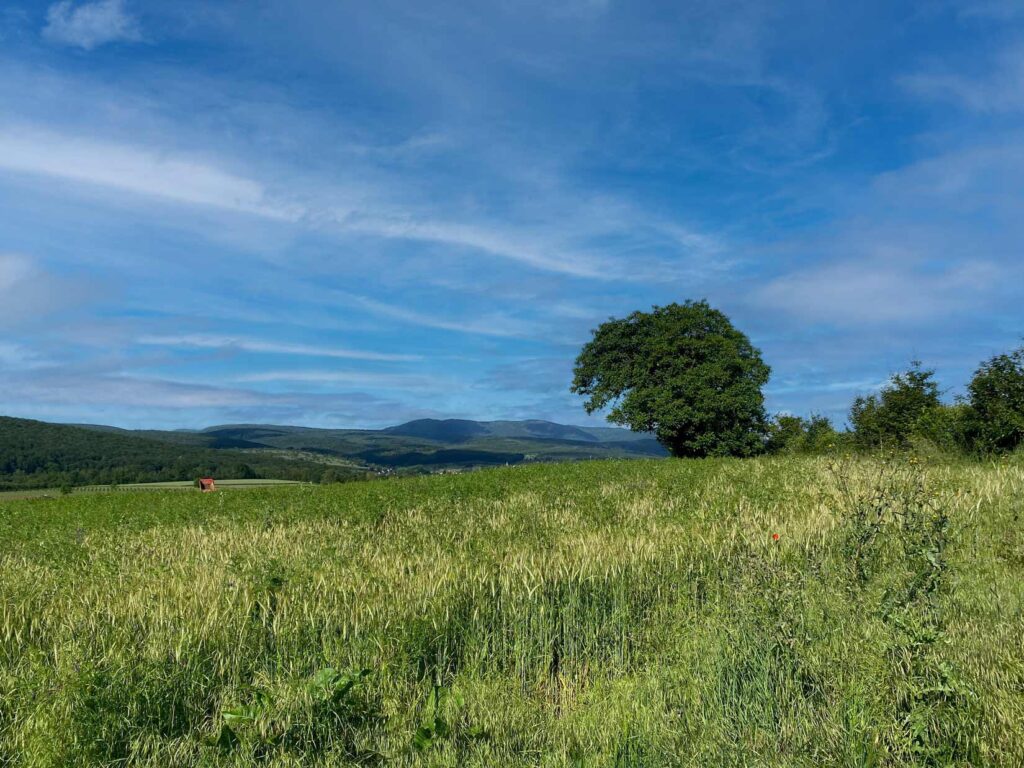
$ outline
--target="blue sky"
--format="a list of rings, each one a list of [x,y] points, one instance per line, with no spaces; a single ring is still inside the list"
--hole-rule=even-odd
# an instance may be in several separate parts
[[[823,412],[843,423],[848,404],[917,357],[936,368],[952,399],[981,359],[1019,345],[1024,326],[1024,5],[1016,0],[857,3],[603,0],[428,2],[63,0],[55,3],[12,1],[0,8],[0,413],[53,420],[171,428],[254,421],[329,426],[380,426],[418,417],[540,418],[594,424],[568,390],[572,360],[591,329],[608,317],[688,298],[708,298],[750,335],[774,370],[767,392],[770,411]]]

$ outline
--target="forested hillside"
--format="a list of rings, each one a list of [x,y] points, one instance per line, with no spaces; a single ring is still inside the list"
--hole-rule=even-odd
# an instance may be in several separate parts
[[[187,480],[203,475],[237,478],[270,478],[316,481],[329,469],[337,476],[340,468],[300,459],[291,459],[269,452],[242,452],[200,448],[148,439],[114,431],[107,431],[0,416],[0,490],[103,484]]]
[[[424,419],[382,429],[331,429],[277,425],[218,425],[199,431],[130,431],[95,425],[81,425],[87,429],[140,437],[178,445],[215,449],[268,449],[300,453],[321,458],[370,464],[382,468],[428,471],[436,468],[489,466],[528,461],[554,461],[605,458],[666,456],[667,452],[650,435],[612,428],[585,428],[537,420],[517,421],[484,421]]]
[[[540,461],[559,461],[598,458],[664,456],[665,450],[649,437],[619,429],[588,429],[539,421],[491,422],[424,420],[381,430],[332,429],[263,425],[225,425],[197,431],[128,430],[99,425],[63,425],[0,416],[0,490],[185,480],[204,474],[228,478],[265,478],[333,482],[364,476],[367,471],[417,473],[452,468],[469,468]]]

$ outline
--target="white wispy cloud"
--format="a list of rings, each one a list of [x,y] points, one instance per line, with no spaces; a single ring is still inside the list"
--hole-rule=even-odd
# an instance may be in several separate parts
[[[602,264],[603,260],[593,255],[574,253],[563,247],[530,242],[525,238],[496,227],[488,227],[437,220],[418,220],[411,217],[353,216],[343,212],[337,219],[345,229],[389,238],[429,242],[473,249],[518,262],[542,270],[580,277],[606,279],[610,265]]]
[[[16,254],[0,254],[0,297],[8,293],[13,293],[17,286],[24,281],[33,273],[34,269],[32,262],[26,257]]]
[[[719,272],[730,264],[723,256],[724,245],[718,238],[654,216],[629,204],[600,199],[565,207],[564,199],[528,226],[478,215],[462,216],[425,202],[414,204],[391,201],[394,191],[373,183],[342,179],[327,183],[298,174],[272,186],[289,192],[280,194],[257,175],[226,169],[223,159],[205,153],[192,155],[157,144],[132,144],[53,130],[43,124],[0,124],[0,168],[13,172],[69,181],[117,191],[130,196],[254,216],[273,222],[297,225],[341,236],[360,235],[386,240],[443,245],[467,259],[478,253],[544,272],[597,281],[659,282],[708,270]],[[348,201],[343,208],[333,202],[340,198]]]
[[[281,370],[247,374],[236,379],[239,383],[263,383],[284,382],[369,387],[375,389],[396,390],[413,390],[436,389],[448,382],[443,382],[437,378],[418,374],[395,374],[353,371],[293,370]]]
[[[367,297],[340,291],[331,292],[344,302],[379,316],[416,326],[463,333],[510,338],[525,338],[536,337],[545,330],[535,323],[500,313],[490,313],[477,315],[471,318],[449,319],[436,313],[422,312],[405,307],[380,301]]]
[[[51,370],[33,372],[32,376],[9,376],[4,379],[4,399],[10,400],[16,398],[24,402],[57,404],[77,402],[81,403],[119,405],[123,407],[145,407],[156,406],[164,408],[221,407],[238,407],[268,405],[281,402],[283,396],[238,388],[223,387],[136,376],[95,374],[88,371]]]
[[[12,414],[25,413],[29,407],[40,413],[74,413],[83,406],[91,406],[113,416],[105,423],[117,424],[147,414],[159,416],[159,420],[177,426],[196,423],[197,414],[217,413],[223,416],[267,419],[269,413],[294,421],[312,420],[322,424],[327,420],[347,426],[372,422],[396,423],[392,421],[417,412],[404,408],[394,400],[360,392],[314,392],[290,390],[269,392],[249,387],[182,381],[174,379],[99,372],[87,367],[62,366],[41,368],[22,372],[0,370],[0,413]]]
[[[52,132],[36,127],[2,126],[0,130],[0,167],[10,171],[60,178],[186,204],[211,207],[285,221],[296,220],[303,209],[270,201],[264,186],[251,179],[228,172],[213,164],[174,155],[147,147],[110,143]]]
[[[140,24],[126,9],[124,0],[97,0],[76,5],[72,0],[63,0],[50,6],[47,12],[47,23],[43,30],[43,36],[53,42],[79,47],[88,50],[109,43],[119,41],[132,42],[142,40]]]
[[[951,103],[973,112],[986,113],[1018,112],[1024,109],[1024,44],[1019,43],[996,53],[992,61],[989,71],[982,75],[969,75],[937,65],[929,69],[903,76],[898,81],[905,89],[921,98]]]
[[[1024,144],[1014,136],[1004,141],[981,143],[941,153],[876,177],[872,192],[884,199],[884,207],[894,208],[895,215],[906,215],[917,207],[931,216],[933,226],[950,230],[971,211],[985,210],[1004,213],[1015,234],[1024,214],[1024,199],[1017,193],[1021,176],[1024,171]],[[981,230],[978,235],[991,235],[989,231]]]
[[[871,392],[881,389],[889,379],[868,378],[864,379],[837,381],[788,381],[766,387],[765,392],[769,395],[793,394],[811,392],[860,392],[864,391]]]
[[[1024,146],[1012,136],[1001,136],[998,140],[956,146],[876,176],[871,183],[843,202],[843,213],[831,228],[810,239],[795,238],[789,245],[795,255],[792,269],[753,288],[748,297],[755,307],[775,310],[798,320],[850,328],[872,328],[873,335],[890,324],[927,326],[935,333],[954,333],[966,317],[995,326],[1000,315],[1014,321],[1019,302],[1022,268],[1020,259],[1024,202],[1019,193],[1024,164]]]
[[[490,370],[476,385],[480,389],[496,389],[504,391],[543,393],[567,393],[572,379],[572,360],[565,358],[534,358],[519,360],[499,365]]]
[[[42,266],[37,260],[23,254],[11,253],[0,253],[0,330],[16,326],[28,326],[40,324],[52,313],[71,309],[79,305],[89,292],[88,287],[52,273]]]
[[[167,347],[238,350],[261,353],[376,361],[408,362],[422,360],[422,355],[401,354],[349,349],[325,345],[296,344],[237,336],[205,334],[185,334],[183,335],[148,335],[137,339],[140,344]]]
[[[430,242],[479,250],[543,270],[583,277],[601,278],[607,276],[596,265],[574,255],[547,254],[541,246],[523,242],[500,229],[423,219],[399,212],[335,211],[308,205],[271,200],[265,186],[256,180],[227,171],[212,163],[186,158],[151,147],[131,146],[65,135],[33,127],[0,127],[0,167],[10,171],[54,177],[195,206],[210,207],[285,222],[296,222],[303,218],[347,232],[372,235],[383,238]]]
[[[996,20],[1002,22],[1009,21],[1024,16],[1024,6],[1017,0],[961,0],[955,4],[961,16],[968,19]]]
[[[979,306],[997,283],[1000,273],[996,265],[980,260],[965,262],[941,271],[928,264],[895,263],[891,257],[855,260],[810,267],[772,280],[756,291],[752,297],[755,304],[814,322],[842,325],[853,324],[871,326],[892,323],[927,321]]]
[[[36,352],[19,344],[0,340],[0,365],[9,370],[14,370],[34,368],[43,364],[43,358]]]
[[[347,389],[342,393],[326,391],[316,392],[291,390],[269,392],[250,387],[191,382],[172,379],[97,372],[87,367],[55,366],[21,371],[0,369],[0,413],[65,421],[80,421],[86,407],[96,422],[122,426],[179,428],[184,426],[201,427],[216,423],[279,423],[333,425],[341,427],[390,425],[414,418],[440,415],[434,411],[387,398]]]

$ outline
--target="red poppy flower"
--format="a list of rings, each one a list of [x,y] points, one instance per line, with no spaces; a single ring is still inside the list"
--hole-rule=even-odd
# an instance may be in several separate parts
[[[780,538],[780,534],[776,533],[774,533],[772,534],[772,538],[774,541],[778,541]]]

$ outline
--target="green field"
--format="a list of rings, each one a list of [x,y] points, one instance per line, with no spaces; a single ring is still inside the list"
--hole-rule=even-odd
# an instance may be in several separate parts
[[[211,494],[168,492],[89,494],[0,504],[0,766],[327,766],[1008,766],[1024,764],[1024,466],[1019,461],[922,465],[913,460],[762,459],[627,461],[517,467],[453,476]]]
[[[198,492],[193,481],[170,481],[166,482],[142,483],[129,483],[111,486],[107,485],[80,486],[70,489],[70,493],[97,493],[139,491],[164,491],[169,490]],[[248,489],[281,486],[298,486],[303,484],[298,481],[266,479],[248,479],[236,480],[216,480],[217,490],[229,490]],[[12,491],[0,491],[0,502],[7,500],[56,497],[68,494],[57,488],[43,488]]]

